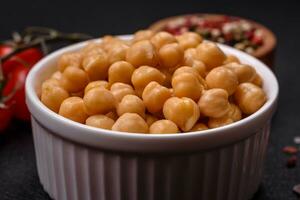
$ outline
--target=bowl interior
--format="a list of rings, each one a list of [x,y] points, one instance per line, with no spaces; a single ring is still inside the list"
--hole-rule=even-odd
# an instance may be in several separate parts
[[[76,51],[85,46],[88,42],[83,42],[66,47],[56,51],[41,60],[30,72],[27,78],[26,85],[26,98],[29,109],[33,117],[38,124],[53,133],[62,137],[85,145],[112,150],[151,152],[161,152],[162,149],[167,152],[172,151],[192,151],[210,148],[214,148],[221,145],[225,145],[242,139],[248,137],[264,125],[271,117],[276,106],[276,101],[278,94],[278,83],[274,75],[265,64],[247,54],[230,47],[219,44],[220,48],[227,54],[232,54],[238,57],[242,63],[248,64],[254,67],[264,80],[263,88],[266,92],[268,100],[262,108],[250,116],[232,124],[222,127],[199,132],[194,132],[182,134],[147,134],[127,133],[100,129],[91,127],[71,121],[53,112],[43,105],[39,99],[41,88],[41,83],[51,75],[56,69],[56,63],[59,56],[66,52]],[[119,36],[125,40],[132,36]],[[100,41],[99,39],[94,41]]]

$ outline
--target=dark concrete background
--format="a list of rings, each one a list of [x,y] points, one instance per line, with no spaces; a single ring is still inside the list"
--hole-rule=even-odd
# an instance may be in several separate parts
[[[265,2],[261,1],[218,1],[214,0],[208,1],[166,1],[157,3],[153,1],[142,1],[136,2],[122,1],[118,2],[112,0],[107,2],[97,1],[50,1],[10,1],[0,2],[0,39],[7,39],[13,30],[20,30],[27,26],[46,26],[69,32],[86,32],[96,37],[105,34],[127,34],[146,27],[153,22],[161,18],[173,15],[198,12],[217,13],[222,13],[240,16],[255,20],[267,26],[274,31],[278,38],[278,45],[275,64],[276,72],[280,85],[280,96],[278,110],[272,124],[272,130],[262,186],[254,199],[259,200],[281,200],[298,199],[292,191],[292,186],[300,182],[300,168],[288,169],[285,166],[286,155],[282,155],[281,148],[288,144],[292,144],[294,136],[300,135],[300,100],[299,78],[300,70],[300,53],[299,49],[300,43],[300,21],[299,6],[296,1]],[[35,165],[35,159],[30,126],[20,122],[15,122],[4,135],[0,137],[0,200],[44,200],[49,199],[39,183]]]

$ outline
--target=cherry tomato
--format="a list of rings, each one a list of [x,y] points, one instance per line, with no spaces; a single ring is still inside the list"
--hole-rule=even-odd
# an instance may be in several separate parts
[[[19,66],[20,65],[24,65],[29,68],[30,68],[35,64],[43,57],[43,53],[37,48],[29,48],[13,56],[3,63],[2,68],[4,76],[7,77],[9,73],[13,71],[15,67]]]
[[[4,131],[9,125],[13,115],[13,112],[11,108],[7,106],[6,106],[3,104],[1,104],[0,109],[0,133],[3,133]]]
[[[11,71],[10,75],[7,80],[6,84],[3,89],[2,92],[2,97],[7,97],[7,103],[8,105],[12,105],[13,109],[14,115],[17,119],[25,120],[30,120],[30,114],[26,105],[25,100],[25,83],[26,77],[30,69],[28,67],[19,64]]]
[[[0,56],[4,56],[8,54],[12,51],[12,47],[7,45],[0,45]]]

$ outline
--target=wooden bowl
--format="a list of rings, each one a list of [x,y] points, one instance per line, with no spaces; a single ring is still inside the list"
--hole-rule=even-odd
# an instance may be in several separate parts
[[[262,46],[258,47],[251,55],[259,59],[265,63],[272,69],[273,69],[274,56],[276,45],[276,38],[273,32],[266,27],[261,24],[258,23],[251,20],[246,19],[238,17],[234,17],[248,22],[255,28],[261,30],[263,36],[263,42]],[[172,21],[177,20],[180,18],[182,18],[194,16],[199,16],[208,19],[215,19],[220,18],[225,16],[226,15],[214,14],[204,14],[199,13],[195,14],[191,14],[175,16],[166,18],[158,21],[152,24],[149,28],[150,29],[156,31],[160,31],[165,30],[166,25],[170,23]]]

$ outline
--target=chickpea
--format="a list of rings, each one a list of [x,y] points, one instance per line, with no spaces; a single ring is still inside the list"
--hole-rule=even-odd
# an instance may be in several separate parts
[[[234,93],[238,85],[238,80],[236,74],[231,70],[227,68],[223,67],[218,67],[213,69],[207,74],[206,78],[206,82],[209,88],[221,88],[227,91],[228,94],[231,95]]]
[[[177,42],[175,37],[169,33],[167,32],[162,31],[157,33],[152,37],[150,41],[151,41],[151,42],[158,51],[162,46],[163,46],[167,44],[174,43],[176,43]]]
[[[111,35],[106,35],[101,38],[102,40],[102,44],[110,44],[117,40],[118,39]]]
[[[81,92],[71,93],[70,96],[74,97],[78,97],[83,98],[84,94],[84,92],[83,91],[79,91]]]
[[[207,87],[207,85],[205,80],[200,76],[198,71],[195,67],[183,66],[176,69],[176,70],[173,74],[173,78],[180,74],[186,73],[190,73],[196,76],[200,83],[203,87],[205,90]]]
[[[112,127],[114,123],[114,122],[115,121],[110,118],[104,115],[95,115],[88,117],[86,120],[86,125],[98,128],[106,129],[111,130]]]
[[[109,83],[112,84],[116,82],[120,82],[128,84],[131,84],[131,77],[135,69],[131,64],[125,61],[118,61],[111,65],[109,69],[108,74]]]
[[[108,58],[107,54],[103,51],[98,51],[100,52],[90,55],[86,55],[83,59],[82,66],[89,76],[90,80],[94,81],[95,80],[103,80],[107,78],[107,74],[109,66]]]
[[[62,77],[60,81],[61,86],[66,90],[71,93],[74,93],[82,91],[86,86],[89,82],[89,79],[87,74],[84,70],[77,68],[71,67],[67,67],[69,68],[65,69],[62,75]]]
[[[133,44],[127,51],[126,56],[126,61],[132,64],[133,66],[138,67],[144,65],[156,66],[158,63],[158,59],[153,45],[152,45],[150,41],[146,40],[142,40]]]
[[[113,111],[111,111],[106,114],[106,116],[110,118],[115,121],[119,118],[119,117],[115,110]]]
[[[203,82],[204,84],[205,81],[199,74],[197,70],[195,68],[187,66],[183,66],[181,67],[180,67],[177,69],[176,70],[173,74],[173,78],[184,73],[190,73],[197,77],[197,78],[200,82],[201,83]]]
[[[181,35],[177,36],[176,38],[181,48],[185,50],[190,48],[194,48],[198,46],[202,41],[203,40],[201,36],[199,34],[192,32],[186,32]]]
[[[133,43],[133,41],[132,40],[124,39],[120,39],[120,42],[128,46],[128,47],[132,45]]]
[[[191,67],[194,61],[197,60],[198,60],[197,53],[197,52],[196,48],[190,48],[188,49],[187,49],[184,51],[183,62],[184,65],[189,66]]]
[[[106,54],[106,53],[103,49],[102,47],[98,46],[97,47],[86,49],[88,50],[81,50],[85,53],[83,53],[83,57],[82,61],[83,63],[83,59],[89,57],[91,57],[99,55]]]
[[[81,52],[84,56],[90,54],[90,53],[94,53],[95,51],[93,50],[97,49],[101,49],[102,51],[102,44],[100,43],[93,42],[89,42],[82,50],[81,48]]]
[[[174,90],[174,95],[178,97],[188,97],[196,101],[200,98],[202,91],[203,88],[200,83],[196,76],[194,74],[185,72],[186,73],[179,74],[175,76],[173,75],[172,81],[172,85]]]
[[[87,94],[87,92],[94,88],[102,88],[109,89],[109,83],[106,81],[100,80],[102,81],[93,81],[91,82],[85,87],[84,94]]]
[[[200,44],[199,44],[197,48],[197,56],[206,66],[208,70],[210,70],[223,64],[223,63],[226,58],[225,54],[223,52],[215,43],[211,42],[204,42]]]
[[[127,51],[129,48],[130,47],[126,45],[121,43],[117,43],[119,44],[115,44],[113,48],[108,52],[108,62],[111,64],[115,63],[115,62],[124,60],[126,59],[126,55]]]
[[[173,122],[169,120],[159,120],[155,122],[150,126],[149,131],[152,134],[163,134],[178,133],[179,131],[177,125]]]
[[[192,132],[197,131],[201,131],[206,130],[209,128],[203,123],[196,123],[190,131]]]
[[[202,61],[198,60],[197,56],[197,52],[195,48],[189,48],[191,49],[187,49],[184,53],[184,59],[183,64],[187,66],[189,66],[197,70],[201,77],[205,77],[206,75],[206,67],[204,63]]]
[[[225,66],[225,67],[231,69],[236,75],[238,79],[239,83],[250,82],[251,82],[255,79],[256,73],[255,69],[248,65],[241,64],[235,63],[230,63],[226,65]]]
[[[153,116],[159,119],[164,119],[165,118],[163,112],[163,110],[160,111],[155,113],[152,113]]]
[[[255,77],[252,81],[252,83],[260,87],[262,87],[263,83],[263,81],[260,75],[256,73]]]
[[[139,41],[146,40],[150,40],[151,38],[154,34],[154,32],[150,30],[140,30],[136,32],[133,37],[133,41],[134,43]]]
[[[262,89],[255,85],[251,83],[243,83],[239,85],[235,93],[235,99],[242,112],[246,114],[251,114],[255,112],[263,106],[267,99],[265,92]]]
[[[134,87],[138,93],[142,93],[144,89],[147,85],[149,83],[152,81],[155,81],[159,83],[159,84],[163,84],[166,78],[164,74],[157,69],[149,66],[141,66],[134,71],[131,78],[131,81]]]
[[[56,79],[51,78],[46,80],[42,83],[42,88],[41,86],[42,91],[45,90],[46,90],[50,87],[52,87],[56,86],[61,87],[60,81]]]
[[[209,128],[216,128],[220,127],[233,123],[234,121],[230,118],[226,116],[219,118],[209,118],[208,124]]]
[[[57,85],[52,84],[52,85],[47,82],[47,81],[43,83],[42,87],[41,100],[43,103],[45,105],[50,109],[55,112],[58,113],[60,106],[63,101],[69,97],[69,95],[67,91]],[[48,81],[51,80],[50,78]]]
[[[56,72],[52,74],[51,78],[59,81],[59,79],[60,81],[62,77],[62,73],[60,71],[56,71]]]
[[[108,36],[104,36],[102,39],[102,41],[101,45],[103,49],[107,52],[111,51],[115,46],[116,45],[121,44],[125,44],[125,42],[120,39],[116,37],[110,36],[112,35],[106,35]]]
[[[169,43],[171,44],[167,44],[161,47],[158,52],[159,62],[160,60],[160,66],[167,68],[171,68],[175,67],[179,64],[180,64],[183,58],[183,52],[180,46],[176,43]]]
[[[174,89],[172,88],[170,88],[169,91],[171,92],[171,96],[174,97],[175,97],[174,93]]]
[[[68,67],[75,67],[80,68],[81,64],[82,56],[82,54],[78,52],[74,52],[76,53],[66,53],[59,57],[57,65],[59,70],[62,72]]]
[[[161,84],[164,86],[168,88],[173,87],[171,86],[172,74],[169,69],[162,69],[160,70],[165,76],[165,81]]]
[[[140,116],[144,118],[145,116],[145,106],[143,101],[138,97],[134,95],[127,95],[123,97],[121,101],[118,105],[117,108],[117,112],[119,116],[123,115],[125,113],[136,113],[140,115]]]
[[[93,88],[85,94],[83,99],[86,110],[89,115],[102,114],[108,113],[109,112],[115,109],[116,101],[116,100],[113,94],[108,90],[104,88]]]
[[[120,117],[118,119],[112,127],[112,130],[117,131],[135,133],[147,133],[149,132],[149,128],[147,124],[143,118],[139,115],[135,113],[125,113]]]
[[[199,109],[197,105],[192,99],[185,97],[180,98],[176,97],[170,97],[165,103],[163,107],[163,113],[166,119],[173,121],[174,123],[184,131],[188,131],[192,128],[199,118],[200,117],[200,113]]]
[[[176,66],[177,67],[167,69],[172,75],[177,69],[181,67],[181,65],[180,65]]]
[[[103,38],[100,38],[101,41],[96,41],[88,42],[88,44],[81,49],[81,53],[84,55],[90,51],[94,49],[102,49],[100,50],[104,51],[103,46]]]
[[[170,90],[167,88],[163,86],[162,86],[156,82],[153,81],[149,83],[145,88],[142,95],[143,100],[147,109],[150,113],[156,113],[162,110],[164,104],[167,99],[171,97],[172,94]]]
[[[66,99],[62,102],[62,103],[59,110],[59,115],[79,123],[85,123],[85,122],[88,117],[87,112],[86,114],[84,103],[82,98],[78,97],[70,97]]]
[[[230,108],[227,114],[222,117],[218,118],[210,118],[208,122],[209,127],[211,128],[215,128],[227,125],[240,120],[242,118],[242,114],[240,109],[239,108],[239,107],[234,104],[230,104]]]
[[[200,112],[204,114],[206,116],[214,118],[219,118],[227,114],[230,108],[230,105],[228,99],[228,93],[223,89],[215,88],[217,89],[210,89],[205,91],[201,97],[198,103],[200,110]]]
[[[126,84],[122,83],[114,83],[111,87],[110,92],[114,95],[115,99],[119,102],[121,101],[123,97],[130,94],[135,95],[135,92],[131,85]]]
[[[192,65],[191,67],[197,70],[201,77],[205,77],[206,75],[206,68],[205,64],[201,61],[197,60],[195,60]]]
[[[155,122],[159,120],[157,117],[149,114],[146,114],[145,120],[146,118],[146,123],[147,123],[149,127]]]
[[[239,59],[235,56],[233,55],[227,55],[225,61],[222,63],[226,65],[227,64],[235,62],[236,63],[240,63]]]
[[[227,116],[233,120],[234,122],[238,121],[242,119],[242,115],[241,111],[239,107],[232,103],[230,105],[229,113],[228,111]]]

